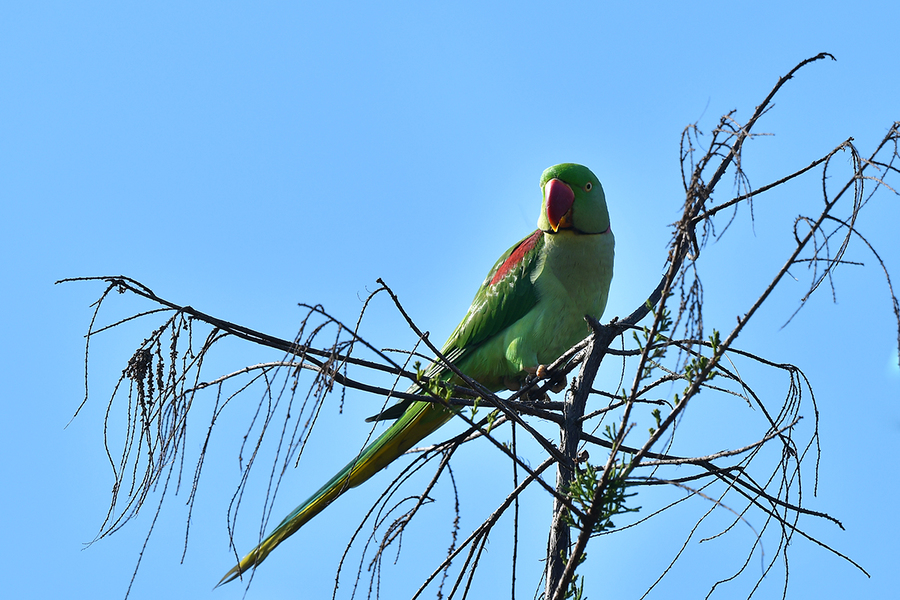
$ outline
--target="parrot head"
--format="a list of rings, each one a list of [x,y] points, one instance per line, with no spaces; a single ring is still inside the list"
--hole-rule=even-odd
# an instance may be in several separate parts
[[[543,197],[541,212],[538,221],[538,228],[548,233],[555,233],[561,230],[571,230],[577,233],[598,234],[607,231],[610,225],[608,211],[602,186],[597,178],[586,166],[570,163],[563,163],[551,167],[545,170],[540,181]]]

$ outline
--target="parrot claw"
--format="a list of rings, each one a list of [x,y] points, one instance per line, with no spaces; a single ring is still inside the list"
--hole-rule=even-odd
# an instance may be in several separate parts
[[[567,380],[565,375],[555,375],[551,374],[547,366],[542,364],[535,369],[534,373],[535,377],[539,380],[551,378],[551,383],[549,390],[553,393],[558,393],[567,387]]]
[[[546,365],[541,364],[536,367],[527,367],[524,369],[528,374],[525,379],[525,384],[550,378],[550,385],[548,389],[553,393],[558,393],[567,387],[567,378],[563,375],[556,375],[551,373]],[[534,391],[529,394],[530,399],[534,401],[543,400],[550,400],[546,393],[539,393]]]

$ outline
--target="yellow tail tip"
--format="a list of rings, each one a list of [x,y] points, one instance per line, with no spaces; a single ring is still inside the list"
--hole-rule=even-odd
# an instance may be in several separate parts
[[[249,574],[263,559],[258,557],[259,547],[246,556],[241,561],[225,574],[215,587],[215,589],[224,584],[241,577],[245,574]]]
[[[224,584],[234,580],[235,579],[240,578],[244,571],[241,568],[241,564],[238,564],[225,574],[221,580],[217,584],[213,589],[216,589]]]

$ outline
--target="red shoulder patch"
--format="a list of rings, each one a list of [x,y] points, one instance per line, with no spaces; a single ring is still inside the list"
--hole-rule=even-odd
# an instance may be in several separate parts
[[[491,280],[490,285],[494,285],[505,277],[507,273],[519,264],[526,253],[533,249],[536,244],[543,234],[542,230],[538,229],[519,244],[510,255],[498,268],[494,276]]]

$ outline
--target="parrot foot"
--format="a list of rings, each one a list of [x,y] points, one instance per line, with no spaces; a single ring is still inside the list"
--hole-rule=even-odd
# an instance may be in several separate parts
[[[551,392],[558,393],[567,387],[567,380],[565,375],[551,375],[546,365],[540,364],[535,370],[535,375],[538,380],[551,378],[551,384],[549,388]]]
[[[566,388],[568,384],[567,379],[564,374],[559,376],[555,377],[553,383],[551,384],[550,391],[554,393],[558,393],[562,391]]]
[[[567,380],[565,375],[561,375],[551,374],[546,365],[541,364],[533,368],[526,367],[524,370],[529,374],[526,378],[526,383],[536,380],[538,381],[549,378],[550,382],[549,390],[553,393],[557,393],[563,390],[567,387]],[[541,398],[533,398],[537,400],[548,399],[546,394],[540,394]]]

